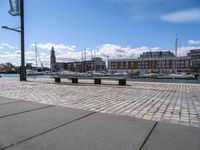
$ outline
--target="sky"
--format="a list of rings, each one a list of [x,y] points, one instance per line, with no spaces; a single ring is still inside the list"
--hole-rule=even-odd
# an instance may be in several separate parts
[[[80,61],[82,58],[82,50],[86,49],[87,54],[86,56],[88,60],[93,56],[99,56],[106,60],[110,59],[137,58],[143,52],[150,51],[165,51],[167,50],[174,51],[176,36],[179,40],[179,50],[178,55],[185,56],[190,49],[200,48],[200,0],[58,0],[24,0],[25,6],[25,50],[26,62],[35,64],[35,41],[42,61],[45,66],[49,66],[50,58],[50,50],[53,45],[55,49],[58,62]],[[20,35],[19,33],[3,29],[0,29],[0,63],[10,62],[20,66]],[[9,0],[0,0],[0,26],[20,27],[20,18],[11,16],[8,12],[9,8]]]

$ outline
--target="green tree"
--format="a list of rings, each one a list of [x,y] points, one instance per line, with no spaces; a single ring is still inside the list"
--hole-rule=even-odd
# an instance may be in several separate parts
[[[14,67],[15,67],[12,63],[8,62],[4,64],[5,71],[8,72],[13,71]]]

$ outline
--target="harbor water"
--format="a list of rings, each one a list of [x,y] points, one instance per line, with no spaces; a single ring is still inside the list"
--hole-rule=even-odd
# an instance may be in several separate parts
[[[0,77],[5,78],[19,78],[20,76],[20,74],[6,74],[2,73],[4,74],[0,74]],[[40,76],[27,76],[27,78],[39,78],[50,79],[54,78],[50,75],[42,75]]]
[[[5,73],[1,74],[0,75],[2,78],[19,78],[19,74],[3,74]]]

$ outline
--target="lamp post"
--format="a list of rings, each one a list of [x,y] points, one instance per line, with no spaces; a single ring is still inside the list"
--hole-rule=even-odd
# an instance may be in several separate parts
[[[11,30],[16,32],[20,32],[21,34],[21,60],[20,75],[20,81],[26,81],[26,75],[25,60],[25,47],[24,32],[24,0],[20,0],[20,10],[21,26],[19,31],[17,28],[10,28],[6,26],[2,26],[3,29],[6,29]],[[12,11],[13,7],[10,8],[12,8],[11,11],[9,11],[10,14],[14,16],[17,16],[18,14],[18,13],[15,9],[13,13]],[[17,2],[16,0],[15,2]],[[16,4],[15,6],[17,6]],[[13,3],[14,5],[14,2]]]
[[[26,81],[26,75],[25,60],[25,47],[24,32],[24,0],[21,0],[20,3],[20,10],[21,26],[21,61],[20,76],[20,81]]]

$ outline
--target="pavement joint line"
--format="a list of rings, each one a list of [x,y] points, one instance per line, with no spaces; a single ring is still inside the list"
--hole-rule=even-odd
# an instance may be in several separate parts
[[[158,123],[157,121],[152,128],[147,136],[140,147],[139,150],[142,150],[144,146],[153,132],[156,127]]]
[[[0,115],[0,119],[3,118],[4,118],[17,115],[25,113],[34,111],[47,108],[52,107],[56,107],[54,105],[50,105],[48,106],[42,107],[33,109],[20,112],[7,115],[1,116]]]
[[[26,102],[28,102],[23,100],[19,100],[17,101],[10,102],[2,103],[1,102],[0,106],[3,105],[5,105],[15,103]]]
[[[63,127],[67,125],[75,122],[79,120],[83,119],[96,113],[97,112],[92,112],[88,114],[83,116],[70,121],[66,123],[64,123],[60,125],[47,130],[40,133],[27,138],[17,142],[13,144],[7,146],[1,149],[0,150],[4,150],[9,148],[12,147],[13,147],[19,144],[27,141],[39,136],[50,132],[59,128]]]

